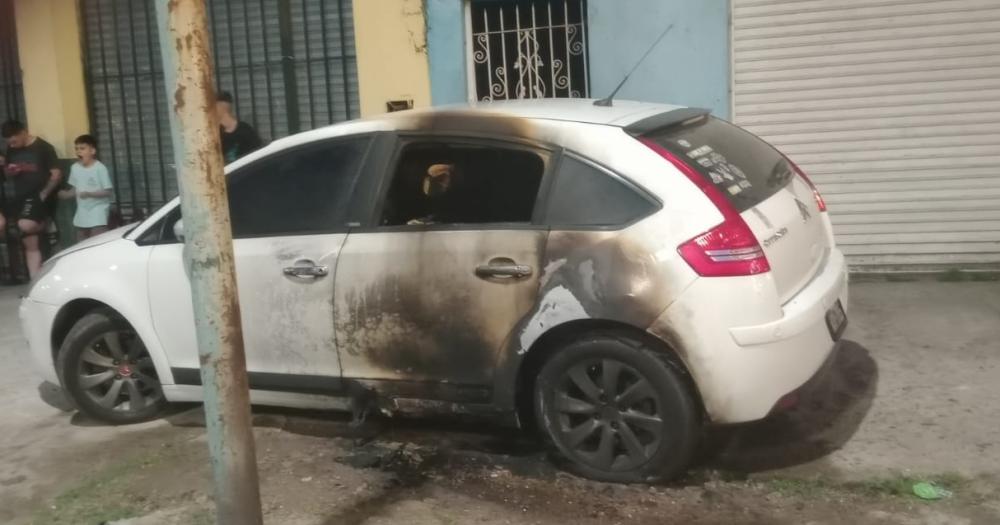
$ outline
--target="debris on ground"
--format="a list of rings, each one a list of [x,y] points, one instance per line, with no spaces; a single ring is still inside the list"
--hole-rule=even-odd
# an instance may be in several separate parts
[[[951,497],[953,494],[952,492],[935,484],[928,482],[918,482],[913,485],[912,490],[914,495],[923,500],[938,500]]]

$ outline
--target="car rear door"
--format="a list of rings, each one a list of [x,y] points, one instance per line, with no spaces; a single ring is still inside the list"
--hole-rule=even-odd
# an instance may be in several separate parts
[[[531,223],[539,190],[551,164],[551,151],[507,142],[462,139],[409,137],[400,139],[368,228],[351,232],[340,254],[335,289],[336,331],[344,377],[434,387],[440,400],[486,401],[500,349],[514,327],[535,305],[547,228]],[[432,189],[442,181],[427,173],[448,172],[448,187],[442,197]],[[429,396],[426,390],[415,397]]]

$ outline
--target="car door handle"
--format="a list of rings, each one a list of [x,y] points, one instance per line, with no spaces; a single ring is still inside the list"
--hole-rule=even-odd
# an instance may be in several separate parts
[[[533,272],[532,266],[517,264],[512,261],[509,263],[492,263],[478,266],[475,271],[476,275],[480,277],[517,278],[523,278],[531,276]]]
[[[297,261],[295,265],[283,268],[283,273],[288,276],[305,279],[309,278],[314,279],[327,276],[329,272],[328,266],[321,265],[317,265],[311,261]]]

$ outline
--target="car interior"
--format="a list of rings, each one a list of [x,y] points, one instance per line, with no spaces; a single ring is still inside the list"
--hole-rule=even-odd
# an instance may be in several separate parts
[[[452,145],[437,143],[415,143],[406,147],[400,157],[386,201],[380,224],[386,226],[422,224],[517,223],[530,223],[545,166],[543,159],[537,154],[528,150],[500,148],[475,145]]]

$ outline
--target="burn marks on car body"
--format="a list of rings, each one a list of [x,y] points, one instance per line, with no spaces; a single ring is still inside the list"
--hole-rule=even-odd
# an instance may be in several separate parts
[[[492,383],[497,350],[502,346],[511,328],[532,309],[538,279],[495,281],[476,277],[475,268],[497,257],[508,257],[537,269],[545,239],[546,231],[525,229],[492,231],[443,231],[365,233],[351,236],[341,254],[335,298],[335,326],[343,371],[346,377],[450,382],[455,384],[484,385]],[[365,257],[372,253],[383,254],[378,257]]]
[[[542,228],[461,230],[441,227],[352,233],[340,255],[335,294],[335,326],[344,377],[381,381],[423,381],[429,384],[485,386],[493,390],[493,405],[501,410],[513,408],[518,369],[535,342],[547,332],[566,323],[583,320],[615,321],[644,330],[653,324],[691,279],[689,275],[677,275],[665,261],[677,257],[676,246],[665,245],[671,226],[653,217],[623,230],[548,231]],[[412,129],[439,135],[486,136],[523,142],[560,143],[562,128],[511,117],[491,116],[459,111],[392,115],[400,134]],[[498,257],[532,267],[531,277],[505,280],[476,277],[475,268]]]

